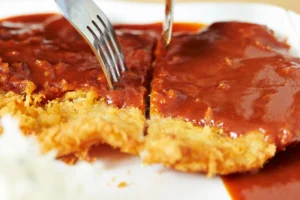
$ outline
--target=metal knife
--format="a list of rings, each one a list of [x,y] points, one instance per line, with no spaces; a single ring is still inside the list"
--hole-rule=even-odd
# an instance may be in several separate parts
[[[165,19],[163,25],[163,32],[162,34],[164,45],[167,48],[171,41],[172,35],[173,24],[174,12],[174,8],[175,0],[166,0],[165,15]]]

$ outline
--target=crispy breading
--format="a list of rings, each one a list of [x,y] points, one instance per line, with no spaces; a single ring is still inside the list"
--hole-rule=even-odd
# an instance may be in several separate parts
[[[202,127],[194,126],[191,122],[186,122],[182,119],[168,118],[163,117],[157,114],[153,114],[149,123],[148,134],[145,143],[145,149],[142,154],[143,162],[147,164],[160,163],[167,167],[186,172],[204,172],[211,176],[218,174],[222,175],[239,172],[243,172],[256,169],[261,168],[267,160],[274,156],[276,151],[276,146],[265,140],[265,136],[259,132],[250,132],[238,138],[231,138],[223,134],[221,129],[213,129],[208,126]]]
[[[94,92],[89,92],[78,91],[76,92],[69,92],[65,94],[63,98],[58,99],[51,101],[43,106],[37,105],[26,105],[22,96],[11,92],[4,94],[0,94],[0,116],[7,114],[11,114],[19,119],[22,131],[26,134],[35,134],[41,143],[44,152],[54,149],[58,151],[58,156],[66,155],[71,153],[75,153],[83,155],[92,145],[100,143],[105,143],[110,145],[115,148],[119,148],[124,152],[136,154],[139,152],[143,143],[144,135],[145,117],[141,110],[134,108],[124,108],[120,109],[110,105],[101,100],[96,100]]]

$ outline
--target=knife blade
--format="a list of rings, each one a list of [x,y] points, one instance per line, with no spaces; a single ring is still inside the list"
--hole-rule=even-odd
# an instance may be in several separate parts
[[[165,15],[165,17],[163,25],[163,31],[162,35],[165,48],[167,48],[171,41],[172,35],[173,26],[174,14],[174,8],[175,0],[166,0]]]

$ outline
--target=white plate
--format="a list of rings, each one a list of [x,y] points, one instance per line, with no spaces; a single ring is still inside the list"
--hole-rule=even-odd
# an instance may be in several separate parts
[[[61,183],[65,180],[71,183],[80,182],[82,191],[89,197],[83,197],[75,196],[79,199],[99,199],[108,200],[112,199],[145,200],[164,200],[168,199],[177,200],[187,199],[192,200],[220,199],[225,200],[230,198],[225,189],[220,178],[216,177],[208,180],[204,175],[198,174],[187,174],[166,170],[161,174],[162,167],[158,165],[154,166],[141,166],[139,158],[129,156],[122,159],[112,159],[108,157],[96,163],[92,166],[88,164],[78,165],[71,167],[62,166],[55,161],[50,160],[51,164],[43,165],[39,168],[42,172],[48,174],[42,181],[47,182],[48,185],[43,188],[48,195],[48,199],[55,198],[52,194],[56,193],[55,199],[62,200],[74,199],[74,197],[66,196],[62,197],[57,191],[59,187],[63,187]],[[225,3],[177,3],[175,11],[175,21],[192,22],[203,22],[208,24],[217,21],[238,20],[257,23],[266,25],[277,32],[279,36],[288,37],[288,42],[293,46],[292,50],[295,55],[300,55],[300,17],[294,13],[275,6],[260,4],[245,3],[241,4]],[[162,21],[164,10],[163,4],[150,4],[118,2],[109,2],[97,1],[101,7],[114,23],[148,23]],[[1,0],[0,14],[0,18],[16,15],[20,15],[30,13],[53,12],[58,12],[53,0],[19,1],[13,0],[9,2]],[[21,153],[32,154],[31,140],[10,138],[14,141],[14,148],[19,149]],[[14,185],[12,179],[8,186],[4,184],[6,180],[3,174],[0,173],[0,200],[12,200],[7,193]],[[8,117],[1,121],[5,129],[4,135],[12,135],[16,136],[19,132],[14,121]],[[41,192],[35,194],[33,199],[46,199],[46,195]],[[122,181],[128,183],[127,187],[121,189],[117,187],[118,183]],[[4,147],[0,145],[0,157],[4,151]],[[72,176],[67,175],[66,170],[74,172]],[[54,183],[58,188],[49,186],[49,182]],[[25,197],[21,200],[32,200],[33,197]],[[33,162],[42,162],[38,156]],[[25,185],[18,185],[20,191]],[[1,162],[3,158],[0,158],[0,171],[1,169]],[[3,135],[0,140],[5,140]],[[25,189],[30,192],[30,187]],[[34,191],[39,191],[36,187]],[[20,145],[15,144],[17,141]]]

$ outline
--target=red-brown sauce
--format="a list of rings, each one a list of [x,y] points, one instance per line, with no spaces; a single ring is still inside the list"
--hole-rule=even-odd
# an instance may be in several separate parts
[[[159,113],[165,116],[176,117],[189,121],[198,126],[209,126],[224,130],[224,134],[234,138],[251,131],[259,131],[265,134],[267,139],[276,143],[279,148],[283,148],[287,145],[299,139],[300,129],[300,59],[292,57],[289,53],[289,46],[284,42],[278,41],[266,27],[258,25],[238,22],[223,22],[213,24],[204,31],[200,33],[174,37],[166,52],[164,48],[159,48],[152,82],[151,109],[152,113]]]
[[[271,137],[276,141],[278,146],[283,148],[290,143],[298,139],[299,130],[300,82],[300,60],[291,56],[288,51],[289,46],[273,37],[273,33],[261,26],[238,23],[218,23],[213,25],[206,31],[202,33],[175,37],[166,52],[163,48],[158,48],[157,55],[157,60],[152,87],[152,112],[158,112],[168,116],[179,117],[198,125],[202,126],[206,125],[224,127],[229,136],[235,137],[252,130],[263,128],[267,136]],[[222,177],[224,183],[233,200],[299,200],[300,182],[300,145],[282,151],[262,169],[255,172]]]
[[[152,52],[157,38],[151,36],[144,32],[140,32],[136,35],[126,31],[119,31],[118,36],[125,58],[128,70],[123,74],[121,82],[116,90],[109,90],[104,74],[97,60],[92,51],[85,41],[69,23],[61,15],[47,14],[42,15],[33,15],[23,16],[5,19],[0,22],[0,72],[1,76],[0,83],[0,88],[5,91],[13,91],[17,93],[25,93],[40,94],[44,95],[44,101],[50,100],[62,96],[66,91],[83,90],[92,90],[96,92],[100,98],[105,99],[109,104],[113,104],[119,107],[134,106],[144,110],[144,98],[147,93],[152,64]]]
[[[162,30],[162,23],[156,23],[152,24],[127,24],[123,25],[123,24],[113,26],[117,29],[120,30],[142,30],[142,31],[146,30],[149,32],[153,32],[157,34],[158,36],[161,34]],[[173,33],[185,33],[189,32],[190,33],[195,32],[199,32],[204,26],[204,24],[198,23],[175,23],[173,26]]]
[[[300,199],[300,145],[293,147],[289,147],[286,151],[278,153],[278,155],[268,163],[264,167],[264,168],[257,172],[243,174],[239,174],[227,176],[222,178],[233,200],[296,200]]]
[[[0,72],[1,76],[0,83],[0,88],[5,91],[13,91],[17,93],[38,94],[42,94],[44,98],[43,102],[62,96],[66,91],[83,90],[92,90],[97,92],[99,98],[104,98],[109,104],[113,104],[119,107],[134,106],[139,108],[145,111],[145,96],[148,94],[147,89],[149,85],[152,71],[153,49],[162,27],[161,23],[142,25],[116,25],[118,36],[125,58],[128,70],[122,77],[121,83],[118,86],[117,90],[112,91],[108,89],[105,77],[96,58],[90,48],[81,36],[77,32],[62,16],[53,14],[40,14],[38,15],[33,15],[14,17],[6,19],[0,21]],[[195,32],[200,28],[198,24],[175,24],[174,28],[175,32],[182,31],[190,31]]]

